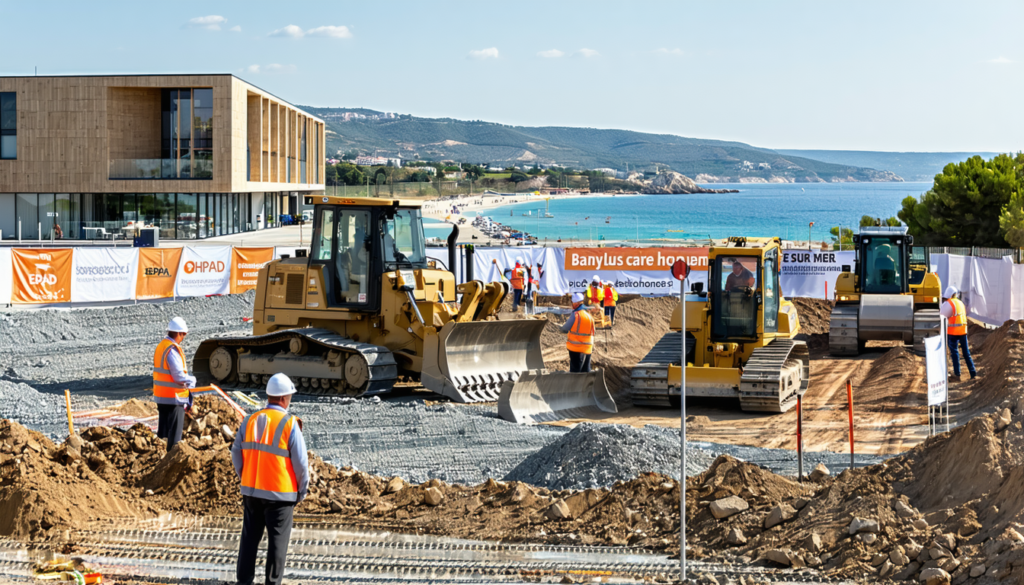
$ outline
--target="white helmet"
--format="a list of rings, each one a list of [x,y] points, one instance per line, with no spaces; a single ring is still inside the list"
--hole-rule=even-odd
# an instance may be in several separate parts
[[[572,294],[572,301],[575,305],[575,303],[580,303],[584,301],[584,295],[581,293],[577,292]]]
[[[521,257],[520,256],[517,260],[517,262],[521,265],[525,265],[525,262],[523,258]]]
[[[168,324],[167,331],[174,332],[187,333],[188,329],[187,325],[184,319],[180,317],[174,317]]]
[[[946,288],[944,295],[945,298],[952,298],[960,291],[954,286],[951,285]]]
[[[287,375],[283,373],[278,373],[271,377],[268,382],[266,392],[268,396],[277,397],[287,396],[295,393],[296,389],[293,383]]]
[[[601,282],[601,280],[599,276],[598,275],[594,275],[592,279],[593,282]]]

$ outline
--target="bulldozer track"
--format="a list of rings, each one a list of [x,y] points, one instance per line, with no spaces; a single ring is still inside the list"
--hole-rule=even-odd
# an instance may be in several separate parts
[[[223,347],[235,350],[242,348],[270,348],[280,345],[280,351],[288,352],[288,342],[299,337],[307,344],[317,348],[324,357],[331,351],[341,352],[345,365],[352,356],[360,356],[364,363],[366,381],[357,388],[346,382],[343,371],[337,378],[323,378],[302,376],[300,372],[284,372],[295,379],[298,393],[311,395],[366,396],[390,392],[398,378],[397,364],[391,351],[385,347],[358,342],[326,329],[305,328],[280,331],[260,336],[214,336],[204,341],[193,358],[193,369],[198,376],[214,376],[210,373],[209,358],[216,348]],[[217,381],[224,386],[231,388],[242,388],[265,385],[268,375],[251,377],[245,381],[239,373],[236,360],[232,372],[227,379]]]
[[[681,364],[682,340],[682,333],[672,331],[662,337],[641,361],[631,371],[631,389],[633,405],[642,406],[671,406],[671,398],[680,395],[677,388],[670,388],[668,382],[669,366]],[[692,338],[687,338],[687,352],[691,351],[696,340]]]
[[[860,352],[860,346],[858,330],[859,310],[859,305],[836,305],[831,313],[829,332],[829,354],[836,356],[857,356]]]
[[[809,380],[809,352],[805,342],[788,339],[776,339],[766,345],[754,350],[742,369],[740,381],[740,401],[742,409],[746,411],[773,412],[778,413],[785,412],[795,405],[798,395],[802,395],[807,389]],[[794,360],[799,362],[799,382],[795,384],[785,376],[785,370]]]

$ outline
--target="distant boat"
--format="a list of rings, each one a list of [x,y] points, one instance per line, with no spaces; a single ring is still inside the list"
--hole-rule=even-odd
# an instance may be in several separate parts
[[[552,218],[555,216],[549,213],[550,198],[546,198],[546,203],[545,212],[543,216],[545,218]]]
[[[532,216],[532,210],[531,210],[527,212],[522,214],[522,216]]]
[[[606,219],[605,223],[608,224],[610,224],[610,217],[609,215]]]

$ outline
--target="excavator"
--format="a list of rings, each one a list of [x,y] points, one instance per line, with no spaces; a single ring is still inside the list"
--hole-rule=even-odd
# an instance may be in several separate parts
[[[365,396],[389,392],[400,378],[420,381],[426,388],[458,402],[497,401],[503,382],[516,380],[526,370],[543,370],[540,336],[546,322],[542,319],[495,320],[498,309],[508,292],[508,284],[473,280],[457,285],[452,272],[436,268],[427,257],[421,211],[419,202],[392,199],[306,196],[306,204],[314,204],[313,235],[308,256],[303,249],[273,261],[259,271],[253,314],[253,336],[217,336],[203,341],[193,357],[193,370],[200,379],[232,387],[261,387],[276,373],[284,372],[296,382],[300,392],[318,395]],[[449,263],[454,261],[456,229],[449,241]]]
[[[855,356],[863,351],[868,340],[895,340],[911,346],[916,355],[924,355],[924,338],[939,334],[940,320],[941,284],[937,274],[930,272],[930,257],[926,247],[914,247],[906,226],[864,226],[853,237],[855,256],[853,271],[846,265],[838,277],[834,289],[836,304],[831,314],[829,334],[829,353],[838,356]]]
[[[795,339],[799,331],[799,320],[795,306],[783,297],[779,282],[781,253],[779,238],[730,237],[726,245],[709,247],[708,290],[704,291],[703,283],[693,283],[691,290],[674,310],[670,322],[670,330],[632,371],[631,382],[632,402],[637,405],[678,407],[681,399],[682,348],[685,338],[686,356],[686,396],[738,398],[742,411],[781,413],[789,410],[807,389],[809,380],[809,353],[806,343]],[[682,310],[686,312],[686,332],[681,332]]]

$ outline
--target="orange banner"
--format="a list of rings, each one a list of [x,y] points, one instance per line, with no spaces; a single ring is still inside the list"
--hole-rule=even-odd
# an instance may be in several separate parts
[[[659,272],[669,270],[676,260],[681,259],[686,260],[692,271],[708,271],[708,248],[684,247],[660,247],[656,248],[567,248],[565,252],[564,270],[620,271]]]
[[[13,274],[13,282],[12,303],[62,303],[71,301],[72,249],[14,249],[12,254]]]
[[[182,253],[183,248],[140,248],[139,263],[137,278],[136,298],[140,300],[150,299],[169,298],[173,296],[176,277]]]
[[[258,270],[274,259],[274,247],[258,248],[236,248],[232,249],[230,294],[241,293],[255,288],[257,284]]]

